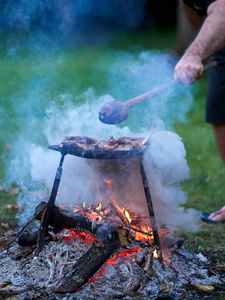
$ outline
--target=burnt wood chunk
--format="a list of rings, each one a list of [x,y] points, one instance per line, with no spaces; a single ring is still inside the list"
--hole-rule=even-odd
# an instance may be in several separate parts
[[[60,293],[65,293],[74,292],[83,285],[88,282],[88,281],[102,266],[110,257],[114,251],[118,248],[118,245],[114,243],[105,244],[99,241],[95,241],[90,249],[71,267],[71,271],[62,279],[58,286],[54,291]]]
[[[82,216],[78,216],[68,211],[57,206],[54,206],[53,211],[51,218],[49,222],[49,225],[57,229],[68,229],[79,232],[84,232],[88,233],[95,236],[98,230],[102,225],[102,224]],[[41,211],[43,206],[47,203],[41,202],[36,208],[35,212],[36,214],[40,211]],[[42,216],[41,212],[38,216],[39,220]]]
[[[18,244],[21,246],[31,246],[36,244],[38,239],[38,231],[34,231],[36,232],[22,232],[19,237],[18,240]]]

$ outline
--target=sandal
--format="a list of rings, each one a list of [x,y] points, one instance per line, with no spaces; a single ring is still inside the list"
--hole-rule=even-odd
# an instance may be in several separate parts
[[[213,220],[213,218],[223,213],[225,216],[225,205],[224,207],[216,212],[211,214],[212,215],[206,216],[208,215],[201,215],[201,220],[206,222],[211,223],[217,224],[218,223],[225,223],[225,218],[224,216],[224,220],[219,221]]]

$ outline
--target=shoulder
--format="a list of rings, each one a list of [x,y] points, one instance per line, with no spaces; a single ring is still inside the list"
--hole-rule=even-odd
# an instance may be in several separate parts
[[[211,0],[204,0],[206,1],[208,5],[207,4],[208,15],[214,12],[218,13],[220,15],[224,18],[225,10],[225,0],[217,0],[211,1],[213,0],[209,1]]]

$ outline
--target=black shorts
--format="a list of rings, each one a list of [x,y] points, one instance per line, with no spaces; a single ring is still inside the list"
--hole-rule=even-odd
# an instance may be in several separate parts
[[[213,69],[209,70],[209,74],[207,94],[206,109],[206,121],[207,123],[216,124],[225,124],[225,49],[222,49],[222,50],[213,56],[212,55],[211,60],[215,60],[218,62],[218,66],[214,67]]]

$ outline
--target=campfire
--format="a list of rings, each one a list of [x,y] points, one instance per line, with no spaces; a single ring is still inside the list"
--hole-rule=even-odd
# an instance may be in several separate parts
[[[84,137],[68,137],[59,145],[49,148],[61,152],[61,157],[54,181],[50,198],[48,202],[43,201],[36,206],[34,219],[40,221],[39,229],[35,231],[26,231],[26,225],[8,244],[7,250],[2,251],[0,255],[2,274],[0,278],[0,291],[3,296],[17,295],[21,299],[82,299],[95,299],[96,294],[103,299],[166,299],[203,299],[205,295],[221,292],[224,288],[224,279],[218,270],[216,263],[209,263],[202,254],[191,253],[184,248],[184,244],[189,242],[174,235],[166,225],[159,225],[155,216],[153,203],[143,160],[146,149],[150,147],[149,139],[141,139],[121,138],[115,141],[112,136],[108,142],[99,141]],[[101,178],[107,187],[107,199],[100,199],[97,205],[81,202],[78,197],[76,204],[59,206],[55,204],[62,173],[63,158],[68,154],[95,160],[117,160],[135,159],[142,181],[143,192],[145,196],[147,210],[141,214],[121,204],[113,192],[113,179]],[[17,239],[18,243],[12,243]]]

